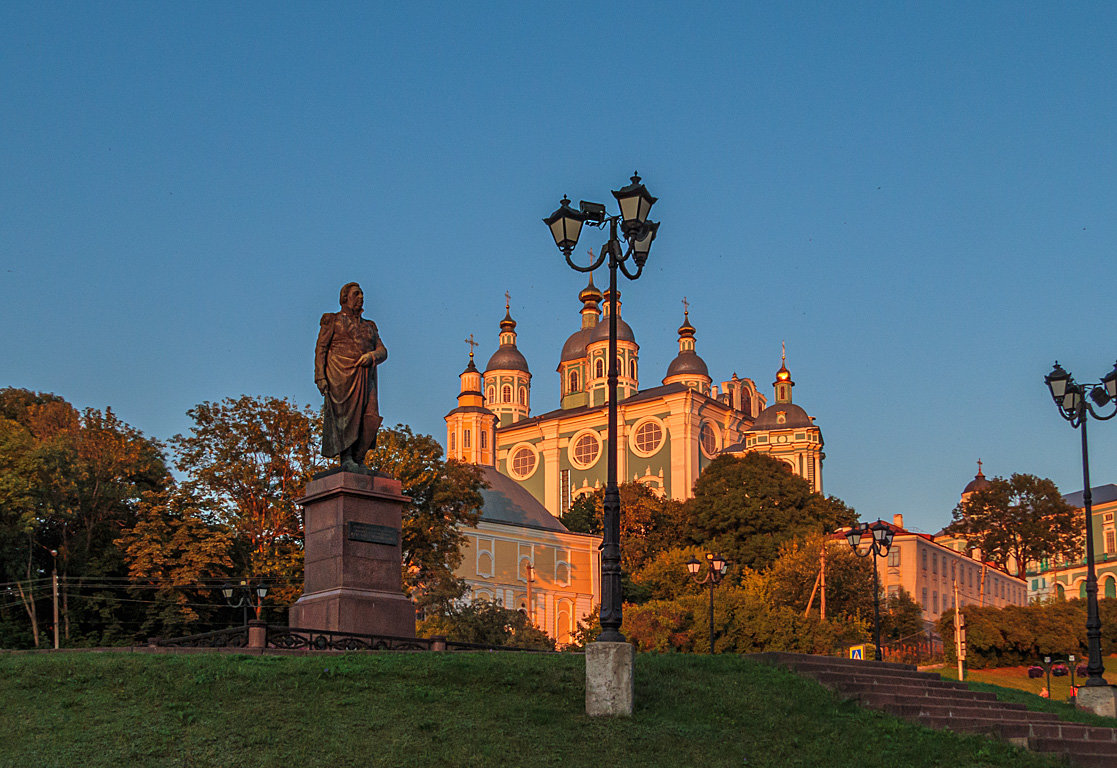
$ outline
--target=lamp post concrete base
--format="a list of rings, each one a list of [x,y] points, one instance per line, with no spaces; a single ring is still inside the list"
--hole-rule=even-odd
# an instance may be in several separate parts
[[[1092,712],[1096,714],[1112,718],[1117,717],[1117,686],[1106,685],[1104,686],[1082,686],[1078,688],[1077,697],[1077,708]]]
[[[585,649],[586,665],[586,713],[590,716],[620,716],[629,717],[633,714],[634,692],[634,646],[626,642],[594,642],[588,644]]]

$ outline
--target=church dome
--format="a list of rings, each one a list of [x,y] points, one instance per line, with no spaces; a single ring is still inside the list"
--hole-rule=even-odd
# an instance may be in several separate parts
[[[786,402],[775,404],[764,409],[757,418],[752,427],[746,431],[751,432],[776,429],[783,429],[814,426],[811,419],[802,407],[792,403]],[[784,412],[784,422],[780,424],[778,413]]]
[[[980,459],[978,462],[978,472],[974,479],[967,484],[963,491],[964,495],[991,487],[990,481],[983,474]]]
[[[579,359],[585,357],[589,334],[594,329],[590,328],[584,328],[573,333],[564,344],[561,353],[560,363]]]
[[[587,344],[599,341],[607,341],[609,337],[609,318],[606,316],[601,319],[590,331],[586,338]],[[630,326],[619,315],[617,318],[617,340],[627,342],[635,343],[635,336]]]
[[[490,358],[485,369],[486,373],[496,370],[515,370],[530,373],[526,359],[514,344],[501,344]]]
[[[676,357],[669,365],[665,378],[685,374],[696,375],[709,378],[708,368],[706,364],[700,356],[692,350],[686,351],[680,351]]]

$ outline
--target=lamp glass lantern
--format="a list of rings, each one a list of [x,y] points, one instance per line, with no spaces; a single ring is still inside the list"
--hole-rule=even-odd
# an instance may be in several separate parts
[[[1101,380],[1106,392],[1110,399],[1117,399],[1117,363],[1115,363],[1113,370]]]
[[[726,565],[724,558],[719,555],[714,555],[711,561],[711,564],[714,571],[721,574],[724,570]]]
[[[646,261],[648,257],[652,243],[656,236],[659,225],[659,222],[648,222],[645,226],[645,232],[633,242],[633,255],[635,263],[638,267],[642,267]]]
[[[1053,400],[1059,405],[1064,398],[1071,376],[1056,362],[1053,368],[1052,372],[1045,377],[1045,381],[1049,388]]]
[[[847,532],[846,537],[850,547],[855,549],[858,545],[862,536],[862,531],[860,527],[854,526]]]
[[[268,587],[261,584],[256,587],[256,592],[258,599],[262,601],[268,592]]]
[[[621,211],[622,220],[626,223],[643,223],[646,219],[651,208],[658,199],[652,196],[641,182],[639,176],[635,174],[630,178],[632,183],[619,190],[611,191],[617,201]]]
[[[565,195],[560,203],[560,207],[548,217],[543,219],[544,223],[549,227],[556,244],[565,254],[569,254],[577,244],[582,226],[586,218],[585,214],[570,207],[570,201]]]
[[[697,575],[701,567],[701,562],[693,557],[686,562],[687,568],[689,573],[693,575]]]
[[[231,599],[234,592],[234,588],[231,583],[227,583],[221,588],[221,592],[224,598],[227,600]]]

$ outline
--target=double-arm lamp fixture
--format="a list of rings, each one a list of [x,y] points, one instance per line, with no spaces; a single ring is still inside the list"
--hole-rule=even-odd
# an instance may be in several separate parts
[[[253,606],[258,620],[261,613],[262,602],[268,591],[268,587],[264,583],[259,583],[253,588],[247,579],[241,579],[237,584],[226,582],[221,589],[222,594],[229,606],[235,608],[240,606],[243,610],[243,616],[244,626],[248,625],[248,608]],[[253,604],[253,597],[257,598]]]
[[[719,555],[711,553],[706,553],[706,573],[704,577],[700,576],[704,563],[693,557],[687,561],[687,569],[691,576],[697,584],[709,584],[709,643],[710,653],[714,654],[714,589],[720,583],[727,572],[729,563]]]
[[[1086,686],[1106,686],[1101,650],[1101,624],[1098,609],[1092,521],[1092,494],[1089,476],[1087,421],[1089,416],[1102,421],[1110,419],[1117,415],[1117,406],[1106,416],[1097,410],[1117,402],[1117,364],[1099,383],[1079,384],[1056,362],[1052,371],[1044,379],[1061,416],[1074,427],[1081,429],[1081,441],[1083,480],[1083,504],[1086,526],[1086,550],[1087,572],[1085,587],[1087,599],[1087,634],[1088,656]]]
[[[557,246],[563,253],[568,265],[579,272],[590,272],[602,266],[607,258],[610,277],[609,292],[608,445],[607,481],[603,504],[604,522],[602,553],[602,596],[600,612],[602,631],[596,640],[604,642],[625,642],[620,630],[622,618],[620,547],[620,500],[617,482],[617,383],[619,372],[617,366],[617,299],[616,276],[618,268],[630,281],[640,278],[660,223],[648,221],[647,216],[658,198],[652,197],[637,175],[632,175],[630,184],[612,193],[620,209],[620,215],[608,215],[604,204],[581,200],[578,211],[570,207],[570,200],[564,195],[558,209],[543,221],[549,228]],[[603,245],[593,263],[584,268],[570,259],[585,224],[603,228],[609,226],[609,240]],[[634,272],[627,267],[630,258],[635,267]]]
[[[882,661],[882,650],[880,638],[880,603],[879,594],[880,590],[878,570],[876,559],[886,556],[892,544],[894,532],[891,526],[881,520],[871,523],[863,523],[853,526],[846,534],[847,541],[853,550],[858,556],[867,557],[872,555],[874,614],[874,637],[875,661]],[[863,553],[859,548],[862,537],[867,533],[871,533],[870,545]]]

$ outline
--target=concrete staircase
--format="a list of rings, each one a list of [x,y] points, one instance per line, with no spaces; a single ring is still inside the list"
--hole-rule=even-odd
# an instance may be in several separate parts
[[[1083,768],[1117,768],[1117,728],[1097,727],[1065,722],[1053,714],[1029,711],[1023,705],[999,702],[993,694],[970,691],[962,682],[944,680],[937,674],[918,671],[911,665],[880,662],[854,661],[839,658],[785,653],[762,653],[750,657],[814,679],[846,699],[935,729],[992,735],[1033,751],[1063,756]]]

